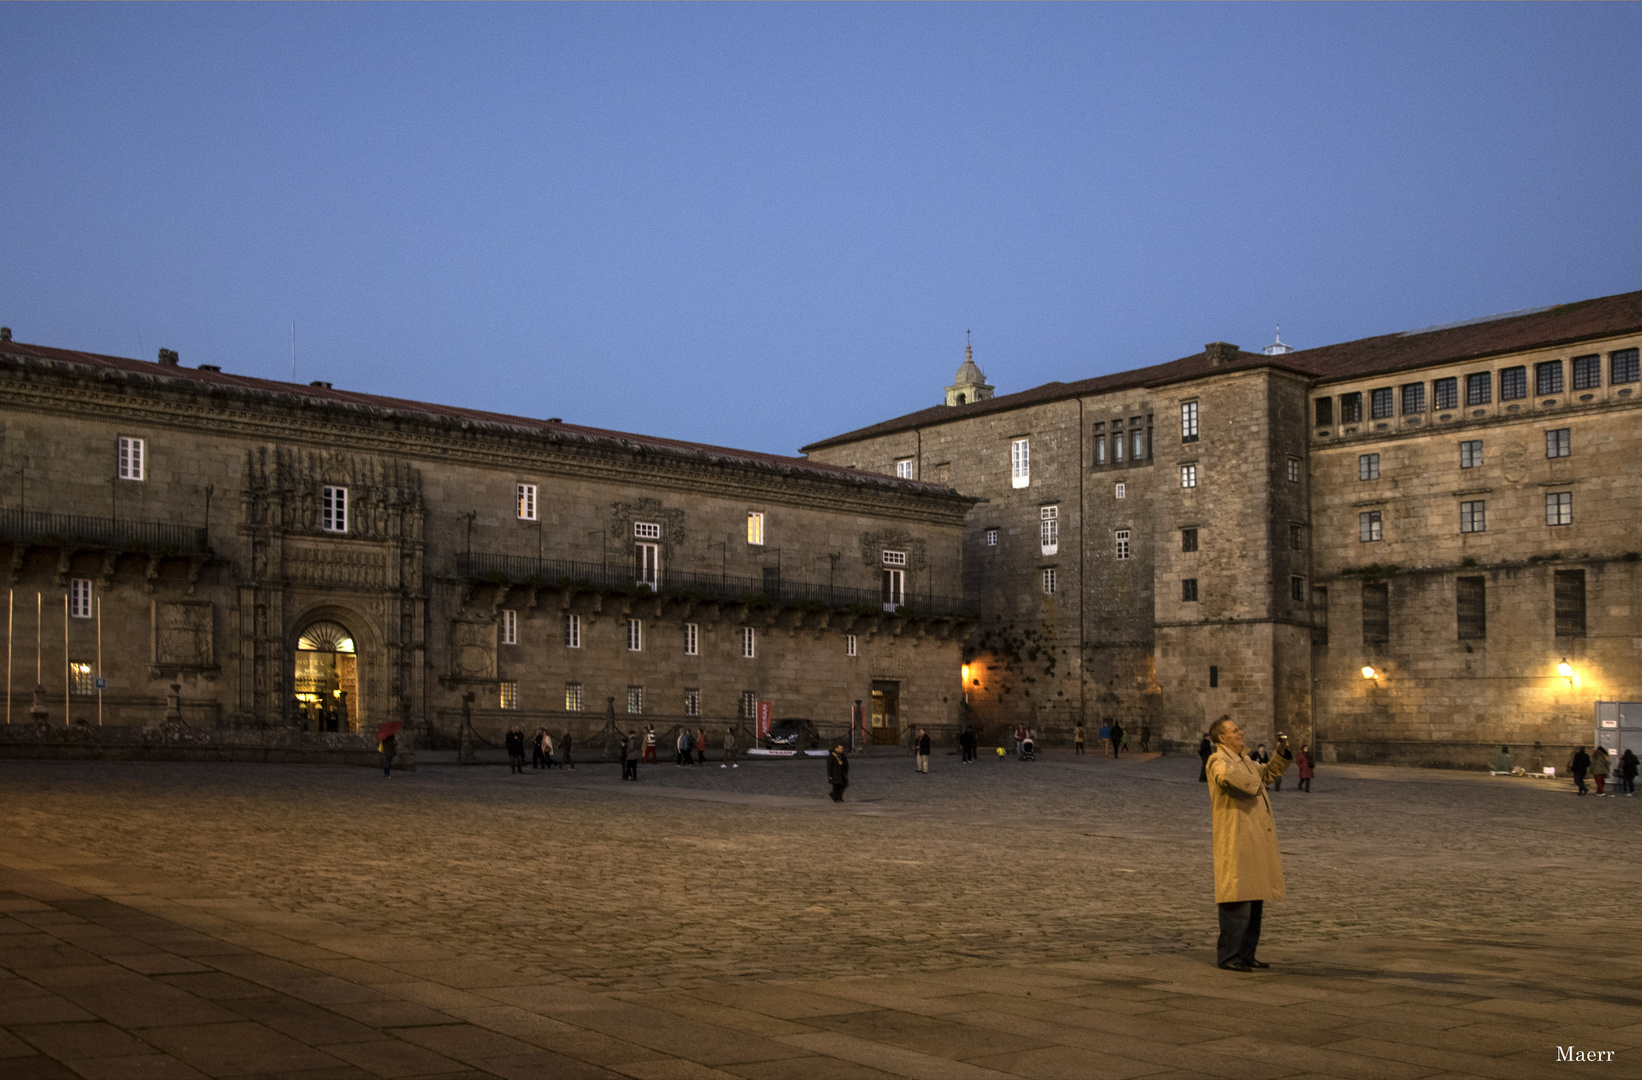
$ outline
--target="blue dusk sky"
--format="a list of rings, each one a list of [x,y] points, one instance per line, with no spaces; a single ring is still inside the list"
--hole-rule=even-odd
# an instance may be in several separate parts
[[[1259,349],[1274,333],[1301,347],[1642,288],[1642,4],[1538,5],[134,5],[13,4],[0,7],[6,61],[0,100],[0,318],[21,341],[153,359],[160,346],[237,373],[289,380],[294,319],[299,381],[776,452],[939,402],[972,329],[976,358],[1000,393],[1175,359],[1220,339]]]

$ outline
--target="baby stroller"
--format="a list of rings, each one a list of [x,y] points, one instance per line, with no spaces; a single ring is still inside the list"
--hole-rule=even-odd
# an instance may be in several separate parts
[[[1019,756],[1019,760],[1024,761],[1031,761],[1035,760],[1035,742],[1032,736],[1030,734],[1022,741]]]

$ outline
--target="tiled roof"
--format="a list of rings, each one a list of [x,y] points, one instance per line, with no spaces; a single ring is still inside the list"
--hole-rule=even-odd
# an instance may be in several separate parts
[[[184,387],[208,387],[250,397],[299,397],[317,405],[336,407],[373,415],[393,415],[433,423],[452,421],[500,430],[551,435],[559,440],[630,449],[645,449],[685,457],[702,458],[829,480],[898,488],[911,492],[956,495],[951,489],[935,484],[904,479],[805,459],[602,429],[587,426],[273,380],[10,341],[0,342],[0,358],[111,373],[116,377]]]
[[[1423,329],[1384,335],[1273,356],[1239,351],[1233,361],[1212,365],[1207,351],[1166,363],[1075,382],[1052,382],[1031,389],[960,406],[936,406],[809,444],[801,449],[806,452],[926,426],[1004,412],[1023,407],[1126,389],[1160,386],[1226,372],[1268,366],[1298,372],[1320,381],[1354,378],[1543,347],[1551,347],[1642,330],[1642,295],[1640,291]]]

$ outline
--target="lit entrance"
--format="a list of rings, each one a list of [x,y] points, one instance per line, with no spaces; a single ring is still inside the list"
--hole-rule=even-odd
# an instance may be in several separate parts
[[[895,681],[874,681],[872,685],[871,726],[872,745],[895,745],[899,743],[899,683]]]
[[[299,722],[306,731],[358,731],[363,721],[359,702],[357,654],[353,638],[345,627],[333,621],[320,621],[308,626],[299,639],[296,650],[294,687]]]

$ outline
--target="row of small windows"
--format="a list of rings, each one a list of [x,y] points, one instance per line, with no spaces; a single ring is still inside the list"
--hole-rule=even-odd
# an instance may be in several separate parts
[[[1548,460],[1571,456],[1571,428],[1561,428],[1544,432],[1545,456]],[[1459,443],[1459,467],[1463,469],[1479,468],[1483,463],[1483,440],[1466,440]],[[1381,475],[1381,456],[1378,452],[1359,455],[1359,480],[1365,481],[1379,479]]]
[[[1127,460],[1136,462],[1150,459],[1152,444],[1152,415],[1129,417],[1127,430],[1121,418],[1112,420],[1109,432],[1106,421],[1096,422],[1093,427],[1093,465],[1122,464]],[[1011,483],[1014,488],[1030,487],[1030,438],[1011,439],[1009,452]],[[1181,404],[1181,439],[1184,444],[1198,441],[1199,422],[1198,403],[1194,401]],[[912,476],[913,458],[896,461],[897,475],[906,478]]]
[[[1642,381],[1642,365],[1637,347],[1609,353],[1609,385],[1619,385]],[[1565,361],[1555,360],[1533,364],[1534,395],[1545,397],[1565,392]],[[1602,382],[1601,354],[1589,354],[1566,362],[1572,369],[1572,390],[1577,391],[1601,388]],[[1502,402],[1529,398],[1529,373],[1526,364],[1498,370],[1498,394]],[[1464,397],[1466,408],[1490,404],[1494,400],[1495,372],[1487,371],[1464,375]],[[1460,384],[1458,376],[1434,380],[1430,385],[1431,408],[1438,411],[1460,407]],[[1394,417],[1398,403],[1396,386],[1368,390],[1369,420],[1385,420]],[[1426,383],[1422,382],[1401,385],[1401,413],[1405,416],[1427,412]],[[1339,422],[1346,425],[1364,420],[1364,393],[1351,391],[1338,397]],[[1335,423],[1335,398],[1325,397],[1314,400],[1316,427],[1329,427]]]
[[[582,712],[586,701],[583,683],[566,682],[564,694],[564,711]],[[626,690],[626,712],[630,715],[644,715],[646,710],[645,688],[641,685],[627,685]],[[499,684],[499,709],[514,710],[520,708],[518,682],[504,681]],[[688,688],[683,691],[682,712],[685,717],[701,717],[702,700],[701,691],[697,688]],[[744,691],[740,696],[738,703],[741,719],[752,719],[755,712],[757,695],[755,691]]]
[[[1545,525],[1550,526],[1567,526],[1573,523],[1572,492],[1551,492],[1544,495]],[[1459,503],[1459,531],[1463,534],[1487,532],[1486,500],[1466,500]],[[1376,510],[1359,512],[1359,541],[1365,543],[1383,541],[1383,511]]]
[[[562,616],[563,641],[565,648],[578,649],[582,647],[583,625],[581,615],[567,613]],[[645,652],[646,632],[643,620],[630,618],[627,622],[626,639],[628,652]],[[513,610],[502,610],[500,621],[501,644],[518,645],[518,612]],[[700,636],[698,623],[684,623],[682,631],[682,646],[684,655],[699,656]],[[757,656],[757,630],[753,627],[741,627],[741,656],[751,659]],[[857,656],[857,635],[844,635],[846,656]],[[89,580],[86,584],[89,593]]]
[[[1553,628],[1555,637],[1585,637],[1587,632],[1586,577],[1584,570],[1558,570],[1553,575]],[[1456,579],[1455,623],[1457,640],[1484,640],[1487,636],[1487,581],[1482,576],[1461,576]],[[1387,582],[1366,582],[1361,586],[1362,642],[1366,645],[1384,645],[1390,642],[1392,629],[1390,588]],[[1311,590],[1313,643],[1328,644],[1328,588],[1319,586]]]

